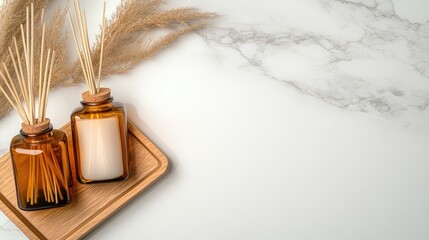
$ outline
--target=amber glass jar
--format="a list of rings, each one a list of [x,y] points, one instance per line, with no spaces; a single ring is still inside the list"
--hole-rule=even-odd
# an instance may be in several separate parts
[[[71,116],[71,121],[77,177],[79,183],[92,183],[121,180],[128,178],[129,174],[127,127],[127,118],[125,106],[121,103],[113,102],[113,98],[110,95],[110,89],[106,88],[101,88],[99,93],[95,95],[89,95],[87,91],[82,95],[84,100],[80,102],[82,106],[74,111]]]
[[[59,130],[54,129],[47,119],[46,121],[32,126],[28,126],[24,124],[20,134],[14,137],[11,142],[10,149],[11,156],[15,179],[15,184],[19,209],[30,211],[64,206],[70,202],[70,188],[72,184],[66,134]]]

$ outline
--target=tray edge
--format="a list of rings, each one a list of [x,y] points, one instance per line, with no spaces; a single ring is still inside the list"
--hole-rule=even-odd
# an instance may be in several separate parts
[[[99,213],[97,217],[89,221],[78,230],[64,236],[64,239],[80,239],[84,237],[93,230],[101,225],[105,221],[138,196],[138,195],[151,186],[167,173],[170,165],[168,159],[156,145],[152,142],[130,121],[128,121],[128,131],[132,133],[137,139],[141,141],[143,145],[161,164],[158,170],[157,170],[135,186],[134,186],[132,190],[136,189],[132,195],[130,190],[115,202],[118,205],[113,208],[113,211],[111,207],[105,209]],[[21,215],[18,209],[16,213],[13,211],[14,207],[11,208],[7,206],[8,200],[4,201],[5,196],[0,193],[0,209],[23,233],[30,239],[46,239],[46,237],[36,229],[31,228],[32,225],[28,219]],[[0,157],[0,159],[7,158],[9,153],[8,152]],[[71,123],[67,123],[62,128],[66,126]],[[30,224],[26,224],[25,222],[30,223]],[[142,185],[142,188],[138,187]]]

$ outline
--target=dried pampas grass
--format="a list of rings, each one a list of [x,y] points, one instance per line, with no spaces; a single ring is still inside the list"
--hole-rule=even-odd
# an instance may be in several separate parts
[[[166,1],[162,0],[123,0],[116,12],[106,24],[105,29],[104,54],[101,78],[105,78],[110,75],[125,73],[136,66],[144,60],[154,55],[161,50],[169,46],[183,35],[206,26],[208,20],[215,18],[217,14],[202,12],[193,8],[164,9]],[[67,63],[69,47],[67,31],[63,28],[66,17],[66,10],[57,9],[47,23],[45,46],[56,51],[56,66],[52,78],[52,87],[61,87],[85,83],[81,67],[78,61],[71,63]],[[8,54],[8,47],[12,45],[13,36],[20,36],[19,29],[20,24],[25,22],[25,9],[33,0],[6,0],[0,9],[0,50],[0,62],[4,62],[8,67],[12,64]],[[91,51],[91,58],[95,69],[99,69],[101,41],[101,30]],[[40,19],[41,11],[48,4],[50,0],[37,0],[35,4],[36,19]],[[0,104],[0,118],[4,117],[10,109],[9,104]],[[151,34],[161,29],[170,31],[160,37],[153,39]],[[0,103],[6,102],[5,96],[0,95]],[[23,47],[20,40],[19,47]]]
[[[69,56],[68,41],[69,34],[64,30],[65,24],[65,18],[67,11],[64,9],[57,8],[55,11],[48,24],[47,27],[45,39],[45,43],[46,47],[55,50],[56,54],[55,70],[53,71],[51,87],[59,87],[63,86],[71,74],[73,70],[69,65],[67,61]]]
[[[118,8],[115,14],[106,26],[104,48],[104,53],[102,78],[114,74],[121,74],[126,72],[133,68],[142,61],[155,54],[159,51],[168,46],[184,34],[201,28],[205,26],[207,20],[216,17],[217,14],[201,12],[196,9],[190,8],[182,8],[169,10],[165,10],[161,7],[166,3],[162,0],[125,0]],[[101,36],[98,36],[97,41],[92,52],[92,60],[95,69],[99,68],[98,64],[100,58]],[[161,29],[169,29],[173,31],[157,39],[150,38],[151,33]],[[75,79],[83,79],[83,72],[76,72]]]

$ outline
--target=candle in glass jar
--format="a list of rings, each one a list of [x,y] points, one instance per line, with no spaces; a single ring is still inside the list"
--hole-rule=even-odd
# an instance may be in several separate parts
[[[79,131],[78,137],[80,145],[80,157],[81,169],[83,178],[98,181],[117,178],[123,175],[124,171],[122,156],[122,151],[120,133],[118,121],[117,117],[109,117],[111,118],[99,119],[81,119],[76,121],[77,130]]]
[[[78,181],[82,183],[92,183],[127,179],[129,175],[128,146],[127,135],[127,119],[125,106],[121,103],[113,102],[113,98],[110,95],[110,89],[106,88],[101,88],[99,94],[91,95],[87,91],[83,95],[82,107],[75,110],[71,116],[71,125],[74,145],[73,145]]]

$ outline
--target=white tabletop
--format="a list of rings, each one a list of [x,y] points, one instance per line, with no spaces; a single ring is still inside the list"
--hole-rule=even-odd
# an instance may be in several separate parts
[[[166,176],[89,235],[88,239],[347,239],[429,239],[429,10],[429,2],[424,0],[283,0],[248,1],[174,0],[168,6],[192,6],[223,15],[208,29],[188,35],[172,46],[125,75],[110,77],[103,85],[111,87],[115,99],[127,105],[130,118],[169,158],[173,167]],[[79,105],[83,86],[53,90],[50,98],[48,114],[57,128],[66,123],[72,110]],[[11,138],[18,133],[20,120],[13,113],[0,121],[0,151],[6,152]],[[0,221],[0,239],[25,239],[24,235],[2,215]],[[99,15],[93,14],[92,28],[97,30]],[[108,0],[109,12],[119,2]],[[83,5],[98,12],[98,4]]]

